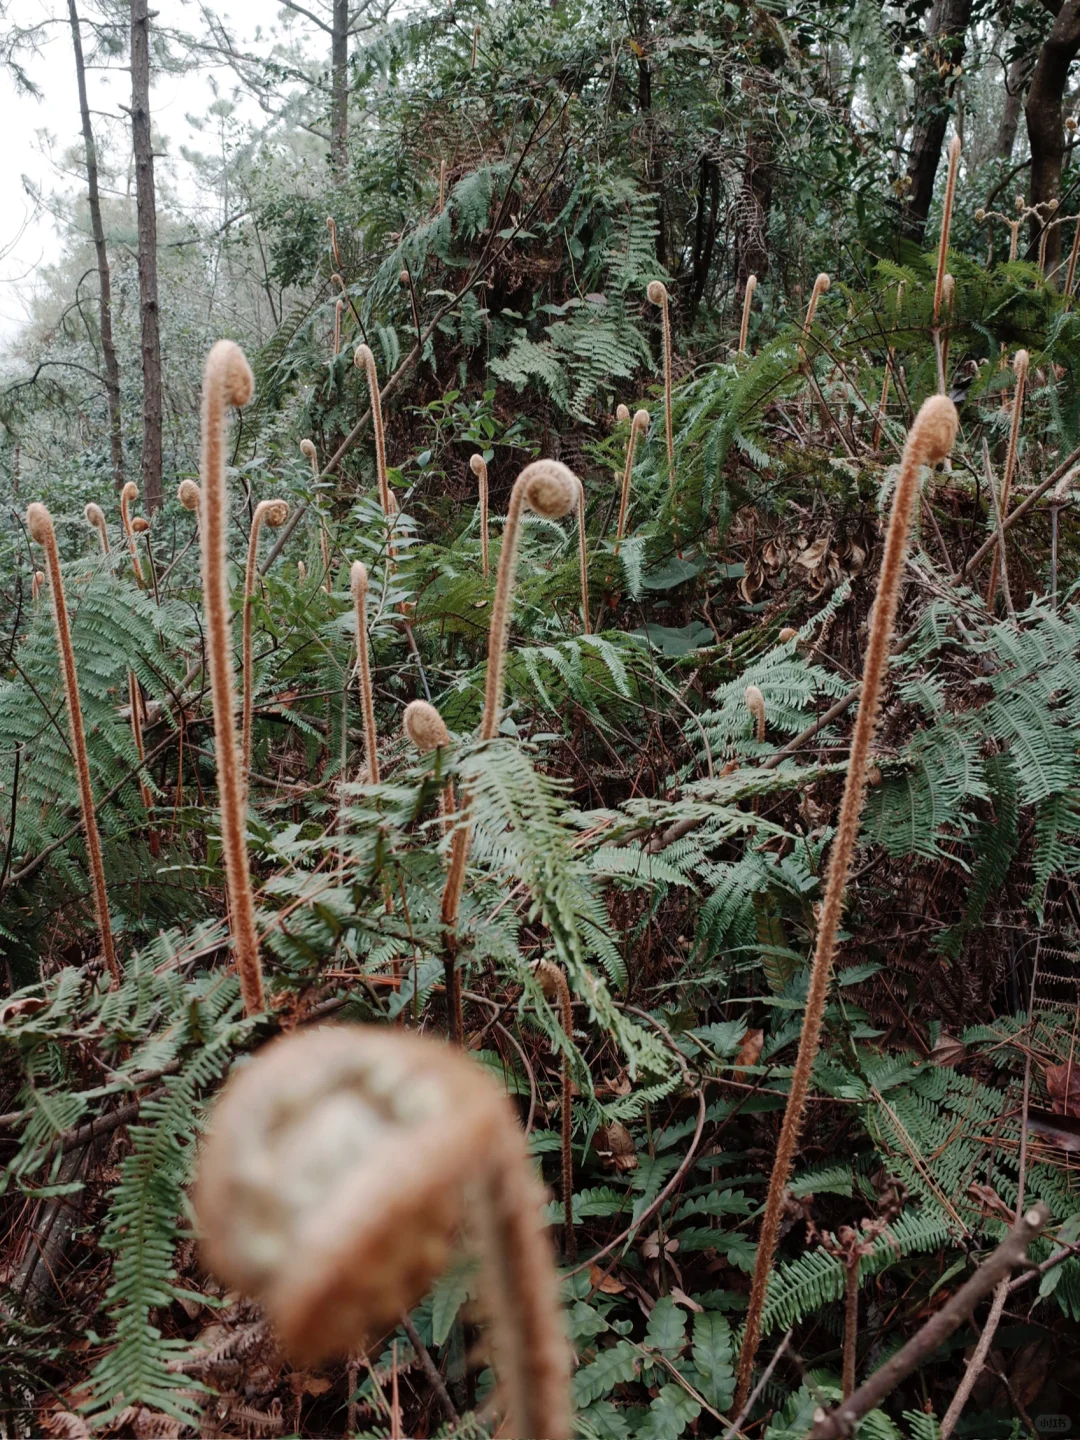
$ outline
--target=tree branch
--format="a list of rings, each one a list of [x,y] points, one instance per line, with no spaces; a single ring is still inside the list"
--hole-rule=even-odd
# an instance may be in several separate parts
[[[332,26],[304,7],[292,0],[281,0],[282,6],[307,18],[325,33],[333,35]]]
[[[997,1288],[1027,1257],[1027,1248],[1049,1219],[1049,1210],[1040,1201],[1016,1221],[1007,1237],[954,1295],[920,1329],[916,1334],[845,1401],[828,1413],[818,1409],[809,1440],[845,1440],[853,1435],[860,1420],[890,1394],[903,1379],[929,1360],[936,1350],[971,1316],[979,1302]]]

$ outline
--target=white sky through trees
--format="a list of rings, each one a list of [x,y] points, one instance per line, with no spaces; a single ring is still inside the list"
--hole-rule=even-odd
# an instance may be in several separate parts
[[[37,49],[20,51],[17,58],[42,98],[20,93],[10,72],[0,69],[0,349],[4,350],[28,318],[28,306],[36,291],[36,270],[58,256],[60,228],[71,223],[74,201],[85,192],[81,130],[67,0],[11,0],[0,22],[10,29],[38,27]],[[158,160],[159,211],[164,199],[194,216],[208,198],[199,192],[192,165],[180,154],[183,147],[211,153],[217,148],[216,125],[200,132],[188,117],[202,118],[218,97],[235,102],[241,120],[265,120],[255,101],[241,93],[238,79],[230,67],[201,55],[175,73],[153,72],[151,102],[155,139],[161,138],[167,156]],[[130,125],[121,105],[129,106],[131,90],[126,50],[103,68],[92,61],[93,36],[83,23],[89,98],[98,145],[106,170],[101,179],[103,200],[125,189],[132,177],[119,167],[130,152]],[[266,0],[229,0],[206,7],[227,26],[237,43],[266,55],[273,44],[267,32],[278,27],[279,8]],[[200,5],[184,0],[154,0],[155,28],[200,37],[207,29]],[[313,26],[285,15],[291,35],[314,56],[329,46]],[[83,22],[99,14],[93,4],[78,4]],[[79,158],[78,170],[70,164],[73,147]]]

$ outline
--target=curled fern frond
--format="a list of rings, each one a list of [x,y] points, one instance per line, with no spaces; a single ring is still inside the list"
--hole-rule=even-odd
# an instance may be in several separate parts
[[[380,498],[384,514],[388,519],[392,515],[391,503],[386,471],[385,434],[377,372],[373,352],[366,344],[362,344],[354,351],[354,362],[357,368],[364,370],[368,384],[376,452],[376,467]]]
[[[509,630],[510,610],[516,571],[522,512],[526,506],[540,516],[551,519],[563,518],[574,506],[580,493],[580,480],[569,468],[557,461],[541,460],[528,465],[519,475],[513,486],[506,518],[490,627],[485,700],[479,738],[486,741],[494,738],[498,731],[501,709],[506,650]]]
[[[240,769],[234,713],[235,701],[227,573],[228,508],[225,476],[224,437],[227,405],[242,407],[250,401],[254,387],[253,375],[242,351],[233,342],[221,340],[212,347],[205,363],[202,398],[201,509],[200,518],[204,623],[213,712],[222,837],[237,969],[246,1013],[255,1014],[264,1009],[264,995],[245,833],[246,786]]]
[[[739,1367],[735,1408],[740,1410],[749,1393],[769,1275],[773,1267],[785,1193],[800,1135],[813,1064],[817,1053],[843,904],[865,793],[870,748],[876,731],[882,684],[891,642],[911,520],[923,467],[939,464],[953,447],[959,422],[955,406],[947,397],[935,396],[925,401],[913,424],[902,457],[893,500],[863,674],[861,702],[852,740],[838,824],[832,848],[797,1056],[763,1214]]]
[[[120,496],[120,505],[122,525],[127,540],[136,582],[140,588],[145,588],[145,577],[138,554],[130,512],[130,503],[138,498],[139,492],[134,482],[128,480],[123,487]]]
[[[805,334],[809,335],[815,316],[818,303],[821,296],[829,291],[831,287],[831,281],[829,275],[821,271],[816,277],[809,301],[803,328]]]
[[[754,685],[748,685],[745,690],[744,697],[745,703],[755,723],[755,738],[758,744],[764,743],[766,730],[766,709],[764,697],[760,688]]]
[[[197,514],[201,505],[201,491],[199,485],[193,480],[189,478],[180,482],[177,491],[177,498],[180,504],[186,509]]]
[[[110,554],[110,546],[106,520],[102,508],[95,503],[92,502],[86,505],[84,513],[87,523],[97,531],[103,554]]]
[[[557,1276],[541,1219],[542,1198],[516,1117],[498,1087],[472,1060],[429,1039],[382,1027],[325,1027],[276,1040],[229,1081],[216,1107],[200,1165],[195,1198],[207,1261],[222,1280],[263,1301],[287,1350],[303,1363],[353,1350],[397,1323],[446,1267],[471,1194],[497,1366],[507,1399],[506,1433],[569,1440],[569,1354],[558,1309]]]

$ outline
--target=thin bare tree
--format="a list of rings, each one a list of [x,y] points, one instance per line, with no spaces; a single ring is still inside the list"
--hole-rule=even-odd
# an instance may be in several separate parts
[[[132,131],[136,181],[138,268],[140,293],[141,351],[143,385],[141,487],[147,509],[152,513],[162,506],[162,383],[157,262],[157,224],[149,91],[150,67],[149,42],[150,13],[147,0],[131,0],[130,12],[131,20]]]

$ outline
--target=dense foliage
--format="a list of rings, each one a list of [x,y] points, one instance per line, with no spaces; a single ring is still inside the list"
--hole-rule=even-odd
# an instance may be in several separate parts
[[[766,1303],[757,1397],[744,1433],[788,1440],[841,1393],[847,1227],[864,1227],[856,1349],[859,1378],[879,1367],[1003,1237],[1021,1200],[1043,1199],[1054,1217],[1033,1258],[1077,1238],[1075,1034],[1080,826],[1079,535],[1068,492],[1080,442],[1080,325],[1063,283],[974,212],[1009,176],[997,157],[962,163],[947,266],[955,281],[946,321],[933,323],[940,200],[922,245],[898,237],[907,50],[918,46],[918,16],[867,5],[535,5],[524,1],[389,21],[353,48],[348,173],[331,178],[294,108],[319,106],[318,87],[231,153],[224,174],[242,216],[202,231],[161,210],[166,402],[165,505],[130,545],[118,522],[94,320],[76,293],[88,246],[75,234],[37,323],[19,338],[0,400],[4,627],[0,706],[0,1087],[5,1253],[0,1419],[6,1434],[488,1435],[494,1414],[468,1262],[454,1265],[404,1326],[338,1365],[292,1368],[257,1310],[201,1267],[187,1189],[206,1112],[229,1066],[275,1033],[333,1018],[447,1031],[441,892],[450,836],[437,804],[448,778],[470,799],[473,837],[458,927],[466,1047],[516,1096],[561,1241],[563,1179],[573,1188],[573,1247],[562,1259],[578,1433],[587,1440],[725,1434],[760,1213],[794,1057],[897,458],[913,413],[944,376],[962,411],[953,461],[925,480],[814,1089]],[[247,350],[257,390],[231,431],[233,594],[239,648],[244,553],[255,503],[285,498],[291,523],[264,533],[252,606],[254,714],[247,838],[268,991],[267,1013],[245,1018],[231,961],[195,518],[172,497],[198,470],[198,380],[208,346],[227,333]],[[1080,1418],[1080,1259],[1070,1257],[1012,1295],[959,1433],[1007,1437],[1046,1413]],[[583,623],[577,521],[525,516],[501,733],[477,744],[502,515],[515,474],[537,456],[561,459],[582,478],[590,624]],[[49,595],[22,518],[30,500],[45,500],[57,522],[122,985],[110,990],[95,923]],[[933,1440],[986,1316],[985,1307],[863,1423],[872,1440]],[[136,260],[117,242],[111,258],[127,456],[136,471],[140,385]],[[349,570],[366,563],[380,782],[367,784]],[[1017,380],[1010,362],[1030,352],[1011,504],[1043,490],[1003,535],[1001,587],[988,585]],[[384,390],[392,518],[380,506],[360,342],[371,345]],[[405,703],[434,701],[454,744],[422,757],[400,732]],[[673,467],[666,452],[662,323],[645,287],[665,281],[674,325]],[[626,538],[615,527],[630,427],[617,405],[652,417],[636,444]],[[995,124],[987,78],[974,68],[966,158]],[[535,970],[544,958],[564,971],[574,1000],[570,1034]],[[491,574],[482,567],[475,453],[490,469]],[[561,1165],[562,1063],[572,1078],[572,1176]],[[736,345],[748,273],[757,274],[745,353]],[[88,501],[106,511],[109,553],[82,515]],[[435,1363],[459,1419],[448,1422],[429,1377]],[[833,281],[803,328],[814,274]],[[764,735],[744,697],[750,685],[765,699]],[[267,86],[304,76],[278,56]],[[141,760],[131,725],[131,696],[143,712]]]

